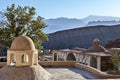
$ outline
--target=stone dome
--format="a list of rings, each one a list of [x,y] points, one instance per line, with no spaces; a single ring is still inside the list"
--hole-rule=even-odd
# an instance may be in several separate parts
[[[86,51],[93,52],[108,52],[108,50],[104,48],[104,47],[100,45],[100,40],[96,38],[96,39],[93,40],[93,46],[87,49],[89,50]]]
[[[35,50],[35,47],[33,42],[32,39],[28,38],[30,37],[24,36],[18,36],[18,37],[14,39],[11,45],[10,50]]]
[[[95,46],[99,46],[100,44],[100,40],[97,38],[93,40],[93,45]]]
[[[100,46],[93,46],[87,49],[89,50],[86,51],[93,52],[108,52],[103,46],[99,45]]]

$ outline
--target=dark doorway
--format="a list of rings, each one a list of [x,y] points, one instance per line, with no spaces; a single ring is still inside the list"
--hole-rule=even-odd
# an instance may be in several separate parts
[[[67,61],[76,61],[76,59],[73,53],[69,53],[67,57]]]
[[[57,55],[58,54],[54,53],[54,61],[57,61]]]
[[[97,68],[97,59],[94,57],[92,57],[90,61],[90,66],[96,68]]]

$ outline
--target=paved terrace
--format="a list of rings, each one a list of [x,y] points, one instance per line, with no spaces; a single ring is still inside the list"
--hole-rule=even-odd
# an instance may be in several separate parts
[[[52,80],[79,80],[92,79],[99,79],[101,78],[87,71],[80,69],[69,67],[70,68],[65,67],[67,68],[63,67],[44,67],[47,71],[53,75],[53,76]]]

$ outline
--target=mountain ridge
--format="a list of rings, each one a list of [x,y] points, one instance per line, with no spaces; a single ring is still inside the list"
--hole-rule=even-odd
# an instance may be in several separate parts
[[[100,39],[102,45],[105,45],[111,40],[119,39],[120,37],[120,33],[119,35],[120,29],[120,25],[107,26],[99,25],[97,26],[85,27],[72,29],[60,31],[58,31],[54,33],[49,34],[49,39],[48,41],[44,41],[42,45],[43,47],[44,45],[44,49],[68,49],[68,48],[71,49],[75,47],[86,48],[90,47],[91,45],[92,47],[92,41],[96,38]]]
[[[68,18],[62,17],[58,18],[46,19],[44,21],[48,26],[48,27],[44,29],[44,32],[48,34],[51,33],[58,31],[70,29],[81,27],[84,27],[89,26],[88,23],[94,21],[114,21],[112,20],[116,21],[120,21],[120,17],[114,17],[106,16],[102,16],[90,15],[86,17],[81,19],[73,18]],[[112,23],[115,25],[116,25],[116,23]],[[102,24],[98,24],[96,25],[100,25]],[[106,25],[108,24],[103,24]],[[92,26],[91,24],[90,26]]]

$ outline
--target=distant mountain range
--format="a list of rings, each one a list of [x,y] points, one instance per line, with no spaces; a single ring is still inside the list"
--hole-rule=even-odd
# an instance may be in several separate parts
[[[55,19],[47,19],[44,21],[48,26],[44,31],[47,33],[52,33],[57,31],[69,29],[76,28],[82,26],[83,26],[87,23],[83,23],[85,22],[79,19],[75,19],[63,18],[57,18]]]
[[[42,44],[42,45],[44,48],[45,49],[50,49],[54,50],[55,49],[59,50],[60,49],[71,49],[76,47],[83,48],[88,48],[93,45],[92,44],[92,43],[95,38],[98,38],[103,46],[105,46],[108,42],[116,40],[116,39],[120,39],[120,25],[116,25],[108,26],[99,25],[97,26],[91,26],[87,27],[77,28],[66,30],[58,31],[54,33],[49,34],[49,39],[48,41],[44,41]]]
[[[48,27],[44,29],[44,32],[48,34],[49,33],[53,33],[57,31],[65,30],[70,29],[82,27],[94,26],[99,25],[115,25],[120,24],[120,17],[116,17],[106,16],[101,16],[89,15],[89,16],[82,19],[70,18],[64,18],[64,17],[53,19],[45,19],[44,21],[48,26]]]
[[[108,25],[109,26],[116,25],[120,24],[120,21],[116,21],[114,20],[112,21],[97,21],[87,22],[89,23],[85,26],[90,26],[103,25]]]

